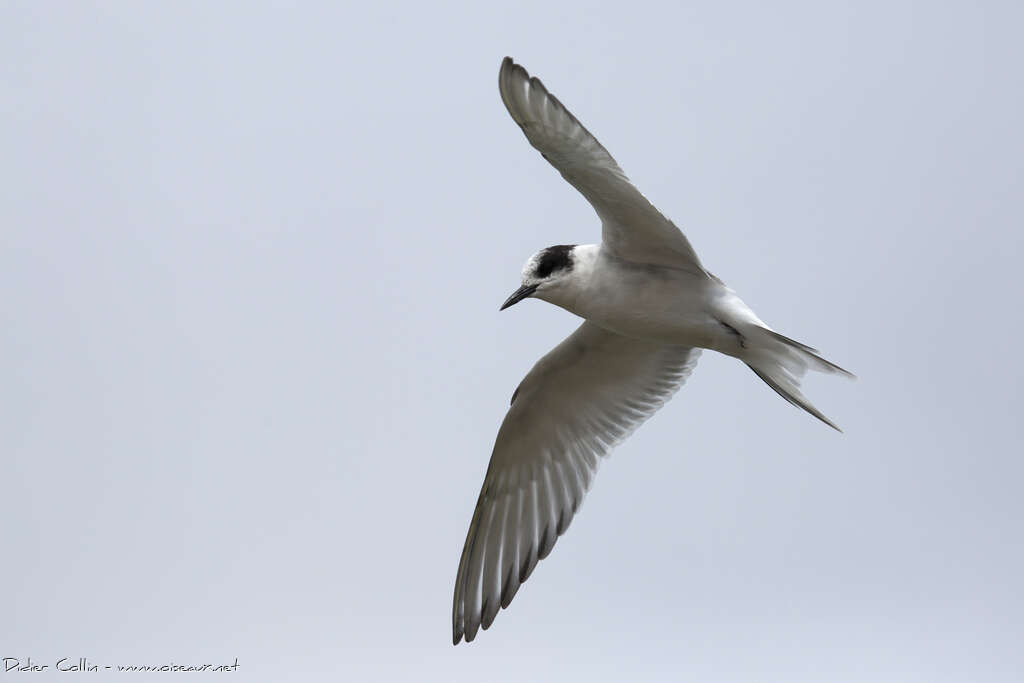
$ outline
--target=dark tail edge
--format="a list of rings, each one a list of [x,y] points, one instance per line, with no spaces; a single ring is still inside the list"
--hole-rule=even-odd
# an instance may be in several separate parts
[[[842,434],[843,430],[825,416],[816,408],[800,395],[795,395],[787,391],[771,378],[748,363],[748,367],[762,380],[777,393],[791,404],[802,409]],[[846,371],[841,371],[847,374]]]

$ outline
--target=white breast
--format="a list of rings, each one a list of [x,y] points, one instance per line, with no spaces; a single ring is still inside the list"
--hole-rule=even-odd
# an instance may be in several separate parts
[[[592,267],[586,284],[572,306],[564,306],[569,310],[605,328],[625,336],[704,348],[715,348],[720,337],[729,333],[713,316],[710,302],[721,285],[710,278],[685,271],[655,266],[637,265],[599,255]]]

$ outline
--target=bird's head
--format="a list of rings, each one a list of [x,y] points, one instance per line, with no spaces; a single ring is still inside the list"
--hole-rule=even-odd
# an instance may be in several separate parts
[[[523,267],[521,279],[522,284],[503,304],[499,310],[503,310],[526,298],[534,297],[558,304],[560,299],[571,292],[576,282],[579,248],[575,245],[555,245],[544,249],[531,256]]]

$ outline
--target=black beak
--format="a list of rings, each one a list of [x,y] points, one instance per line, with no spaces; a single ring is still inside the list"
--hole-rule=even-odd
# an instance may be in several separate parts
[[[538,286],[536,283],[532,285],[523,285],[512,294],[502,305],[499,310],[504,310],[522,300],[531,296],[536,290]]]

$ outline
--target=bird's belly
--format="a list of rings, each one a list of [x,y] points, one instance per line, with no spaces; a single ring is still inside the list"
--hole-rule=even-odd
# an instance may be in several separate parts
[[[720,325],[706,316],[696,316],[684,318],[677,316],[668,316],[642,311],[630,311],[611,315],[598,315],[587,319],[609,330],[628,337],[701,348],[714,348],[718,345],[716,341],[721,332]]]
[[[652,281],[648,278],[640,288],[611,288],[596,293],[576,312],[596,324],[624,336],[700,348],[715,348],[719,345],[718,338],[727,331],[709,311],[706,298],[701,291],[679,286],[675,281]]]

